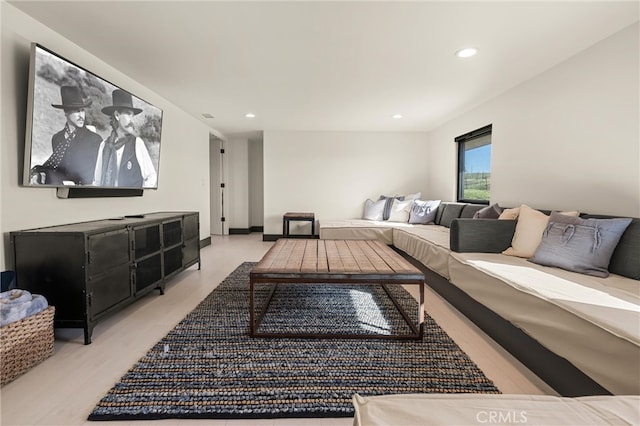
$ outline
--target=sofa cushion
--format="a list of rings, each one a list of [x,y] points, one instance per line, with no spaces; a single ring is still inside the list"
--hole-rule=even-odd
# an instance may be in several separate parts
[[[417,393],[365,396],[353,395],[354,417],[353,426],[410,425],[441,425],[502,424],[574,425],[579,424],[603,425],[618,422],[622,424],[638,424],[640,420],[640,412],[636,409],[640,403],[640,395],[606,395],[571,398],[548,395],[519,395],[507,394],[493,395],[485,394]]]
[[[323,220],[319,221],[319,239],[326,239],[366,240],[377,240],[389,245],[393,244],[393,235],[392,231],[394,226],[412,226],[407,224],[384,221],[375,221],[360,219],[343,219],[341,220]]]
[[[421,200],[414,200],[412,207],[410,212],[409,223],[414,224],[429,224],[435,222],[436,216],[441,200],[429,200],[425,201]]]
[[[383,211],[385,207],[386,203],[386,199],[377,200],[379,201],[374,201],[368,198],[365,202],[364,208],[363,219],[370,220],[383,220]]]
[[[416,225],[407,227],[394,227],[393,232],[393,245],[419,261],[429,269],[446,278],[449,278],[448,267],[448,260],[450,251],[449,246],[449,228],[436,225]]]
[[[532,257],[542,238],[542,235],[547,225],[549,216],[524,204],[520,207],[520,211],[511,246],[502,253],[506,255],[528,258]],[[578,216],[579,212],[575,211],[561,213],[573,216]]]
[[[449,264],[450,282],[474,299],[523,330],[550,350],[565,358],[610,392],[624,394],[638,394],[640,390],[640,365],[638,361],[640,354],[640,293],[637,281],[613,274],[606,278],[590,276],[557,268],[539,265],[522,258],[486,253],[452,253]]]
[[[473,216],[474,219],[498,219],[503,211],[503,209],[496,203],[485,207],[475,212]]]
[[[612,255],[622,235],[631,222],[631,218],[601,219],[583,219],[576,217],[569,217],[555,212],[550,215],[549,221],[539,245],[530,261],[543,265],[557,267],[571,271],[606,278],[609,274],[608,267]]]
[[[456,218],[459,218],[462,211],[466,204],[460,203],[445,203],[443,209],[442,214],[436,224],[438,224],[449,228],[452,220]]]

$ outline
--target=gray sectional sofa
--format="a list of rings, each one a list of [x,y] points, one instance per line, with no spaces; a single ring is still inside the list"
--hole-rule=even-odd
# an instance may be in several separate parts
[[[562,395],[575,396],[594,394],[640,394],[640,219],[634,218],[617,245],[608,268],[611,273],[608,277],[597,277],[553,267],[538,265],[526,259],[502,254],[511,244],[518,220],[473,219],[474,213],[486,206],[461,203],[442,203],[438,209],[434,225],[424,225],[355,219],[319,221],[320,239],[376,239],[391,245],[425,272],[427,283]],[[610,218],[582,213],[583,218]]]

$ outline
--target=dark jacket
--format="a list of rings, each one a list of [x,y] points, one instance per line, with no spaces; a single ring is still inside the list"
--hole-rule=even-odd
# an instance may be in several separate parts
[[[51,170],[47,171],[46,184],[62,184],[63,180],[73,181],[78,185],[89,185],[93,184],[96,161],[100,144],[102,139],[99,135],[83,127],[76,130],[76,135],[66,152],[57,170]],[[52,146],[54,153],[57,146],[64,142],[64,129],[52,136]]]

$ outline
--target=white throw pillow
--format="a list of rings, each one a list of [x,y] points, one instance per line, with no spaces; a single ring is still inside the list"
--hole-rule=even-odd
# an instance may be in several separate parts
[[[505,255],[529,258],[533,256],[541,241],[543,233],[548,223],[549,217],[545,214],[528,206],[523,204],[520,208],[520,210],[516,225],[511,247],[502,252]],[[579,215],[579,211],[560,212],[563,214],[575,217]]]
[[[402,222],[407,223],[409,219],[410,212],[414,201],[413,199],[402,201],[394,198],[393,202],[388,220],[392,222]]]
[[[370,220],[383,221],[383,211],[385,206],[386,200],[384,199],[376,201],[370,199],[366,199],[364,207],[363,219]]]
[[[442,200],[414,200],[414,203],[412,207],[410,212],[409,223],[414,224],[430,224],[434,223],[437,214],[437,210]]]

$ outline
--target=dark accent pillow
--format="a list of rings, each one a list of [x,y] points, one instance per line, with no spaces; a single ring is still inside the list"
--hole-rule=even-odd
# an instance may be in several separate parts
[[[473,217],[475,219],[498,219],[503,210],[497,203],[491,205],[483,208],[476,212]]]
[[[609,273],[608,268],[611,257],[622,235],[631,222],[632,218],[598,219],[585,219],[564,215],[556,212],[552,212],[542,238],[541,242],[530,261],[541,265],[557,267],[571,271],[598,277],[607,277]]]
[[[426,201],[418,200],[414,200],[414,202],[410,212],[409,221],[410,224],[432,224],[435,220],[437,211],[440,204],[442,200],[432,200]]]

